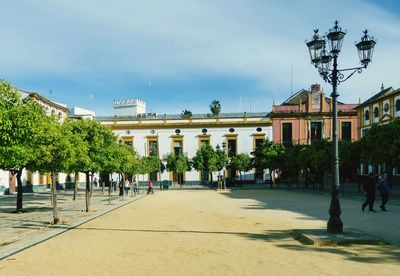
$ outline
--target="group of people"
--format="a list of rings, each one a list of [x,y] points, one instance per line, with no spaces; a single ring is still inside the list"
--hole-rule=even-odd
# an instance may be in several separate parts
[[[386,174],[383,174],[377,185],[376,184],[376,176],[372,172],[368,174],[368,179],[364,184],[364,191],[366,195],[366,199],[364,203],[362,205],[362,210],[363,212],[368,205],[368,207],[370,212],[377,212],[373,209],[376,194],[376,190],[379,190],[381,198],[381,203],[380,208],[381,210],[386,212],[387,211],[385,206],[389,199],[389,193],[390,189]]]
[[[138,182],[137,182],[135,177],[131,179],[133,180],[131,181],[130,182],[127,178],[125,181],[126,182],[122,184],[122,181],[119,186],[120,190],[120,195],[122,195],[122,193],[126,193],[124,194],[128,195],[129,188],[131,191],[131,196],[137,196],[135,195],[139,194],[139,186]]]

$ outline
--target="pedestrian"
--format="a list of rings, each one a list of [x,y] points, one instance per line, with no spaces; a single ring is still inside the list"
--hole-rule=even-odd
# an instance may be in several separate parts
[[[120,180],[118,185],[119,189],[119,196],[122,196],[124,192],[124,184],[122,180]]]
[[[147,194],[151,193],[154,194],[153,185],[152,181],[150,179],[149,181]]]
[[[135,197],[137,193],[138,195],[139,193],[139,185],[137,180],[136,182],[136,178],[133,178],[134,193]]]
[[[381,200],[381,204],[380,206],[381,210],[386,212],[387,211],[385,207],[385,205],[389,199],[389,189],[390,191],[389,183],[387,179],[387,174],[385,173],[382,177],[378,184],[377,188],[380,192]]]
[[[217,188],[218,189],[222,189],[222,179],[221,175],[218,175],[217,185],[218,183]]]
[[[98,185],[99,183],[96,177],[94,179],[94,184],[97,189],[98,187]]]
[[[128,179],[126,179],[124,185],[125,195],[128,195],[129,187],[130,187],[130,183]]]
[[[373,208],[374,203],[375,199],[375,177],[373,173],[374,172],[370,172],[367,180],[364,184],[364,192],[366,195],[366,199],[364,203],[362,205],[362,211],[364,211],[366,206],[369,206],[369,211],[374,212],[376,212]]]

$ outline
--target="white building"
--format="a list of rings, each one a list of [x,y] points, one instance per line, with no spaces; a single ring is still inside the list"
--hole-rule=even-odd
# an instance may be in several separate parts
[[[114,106],[113,104],[114,112],[114,116],[120,117],[123,116],[136,116],[140,114],[146,114],[146,104],[144,101],[137,99],[124,99],[120,100],[114,100]]]
[[[85,109],[78,107],[74,107],[69,110],[68,115],[69,118],[89,119],[91,120],[94,119],[95,115],[95,112],[90,110]]]
[[[178,115],[174,115],[154,116],[153,118],[103,117],[98,118],[102,124],[110,126],[115,134],[127,143],[132,145],[140,156],[145,156],[154,155],[159,156],[166,164],[167,156],[172,152],[181,152],[190,159],[194,157],[197,150],[201,147],[202,143],[208,143],[215,148],[218,144],[221,148],[223,142],[226,142],[226,151],[229,156],[244,153],[250,154],[255,148],[256,144],[267,138],[272,141],[272,125],[270,119],[266,117],[266,113],[233,113],[231,114],[222,114],[216,118],[205,115],[196,115],[187,119],[183,119]],[[208,181],[207,174],[198,172],[193,170],[184,174],[183,179],[184,183],[189,184],[194,184]],[[243,179],[248,180],[264,180],[264,172],[251,171],[245,174]],[[169,172],[164,172],[161,176],[161,180],[177,181],[176,176]],[[237,172],[227,172],[227,178],[235,177]],[[145,176],[139,181],[147,181],[149,176]]]

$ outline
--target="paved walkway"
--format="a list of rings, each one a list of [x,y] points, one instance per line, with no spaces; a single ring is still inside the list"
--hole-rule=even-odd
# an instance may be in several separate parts
[[[260,190],[234,190],[218,191],[208,190],[156,191],[155,195],[147,196],[135,202],[124,206],[79,226],[63,234],[0,261],[0,274],[9,275],[107,275],[111,274],[126,275],[307,275],[395,275],[400,274],[400,236],[397,230],[400,226],[400,204],[396,198],[387,205],[389,211],[373,213],[360,211],[360,198],[345,197],[341,199],[342,217],[346,228],[358,229],[371,234],[381,236],[394,245],[364,245],[325,247],[305,245],[294,239],[292,235],[292,229],[325,229],[328,216],[329,195],[325,193],[305,192],[298,190],[276,189],[264,189]],[[57,229],[63,229],[62,225]]]
[[[53,209],[51,205],[51,193],[32,193],[23,195],[23,202],[24,212],[19,214],[15,213],[16,205],[16,195],[0,196],[0,260],[5,257],[21,250],[41,241],[52,237],[61,233],[68,228],[72,228],[80,224],[133,201],[143,196],[144,194],[133,197],[129,195],[122,201],[120,196],[113,194],[111,198],[111,204],[109,204],[109,199],[108,195],[102,195],[99,190],[95,190],[91,199],[91,208],[90,212],[86,213],[85,196],[84,191],[79,191],[77,199],[73,202],[73,195],[71,191],[58,191],[58,195],[57,193],[60,224],[64,228],[58,228],[52,224],[53,220]]]

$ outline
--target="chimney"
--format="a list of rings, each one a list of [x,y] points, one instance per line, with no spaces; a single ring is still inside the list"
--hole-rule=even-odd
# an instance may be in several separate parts
[[[384,86],[382,82],[381,89],[382,92],[384,90]]]

